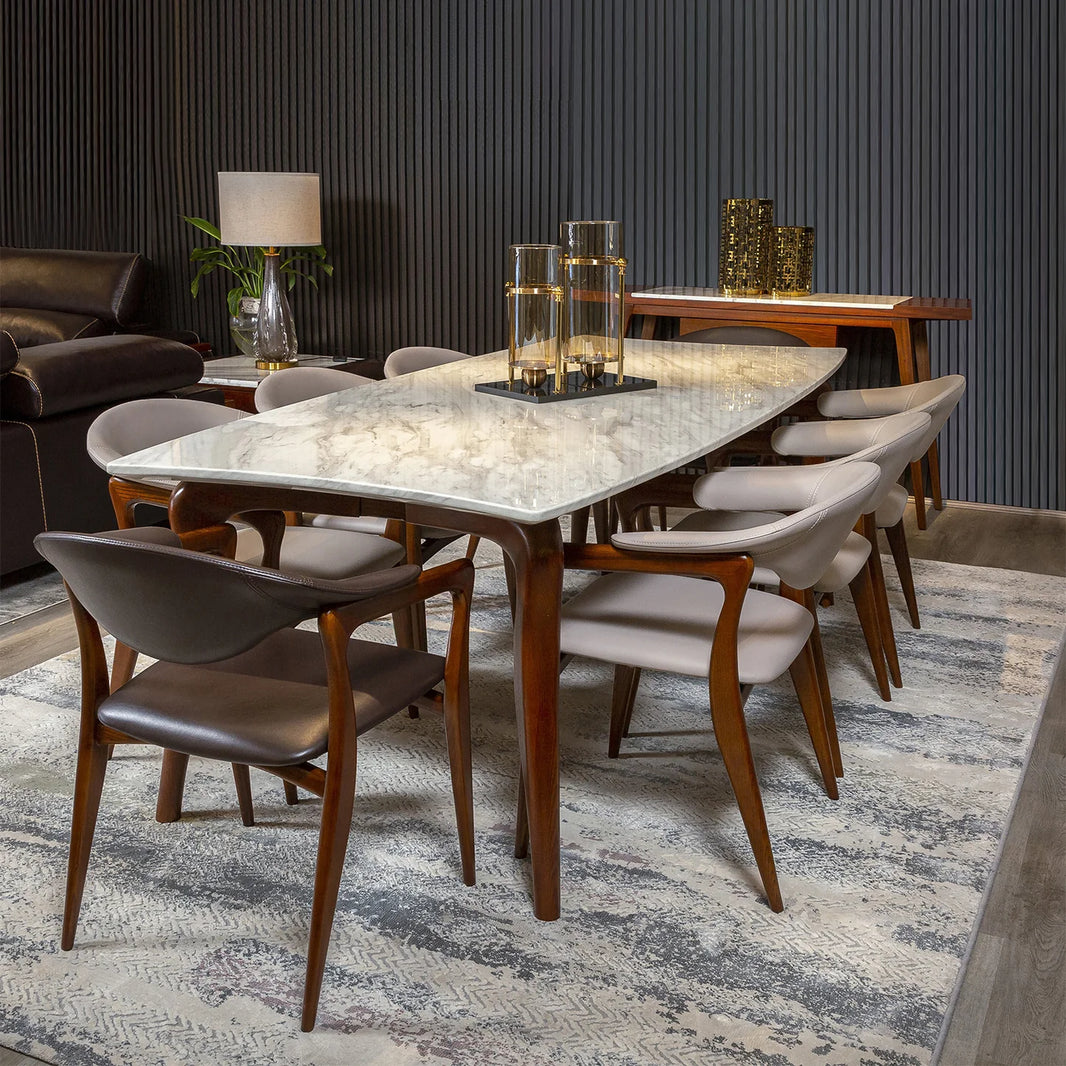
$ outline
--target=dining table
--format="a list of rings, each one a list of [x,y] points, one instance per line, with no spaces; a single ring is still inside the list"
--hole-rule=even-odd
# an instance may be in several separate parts
[[[528,822],[534,915],[552,921],[560,915],[559,757],[557,731],[563,567],[562,518],[699,459],[779,415],[826,382],[846,358],[844,348],[742,346],[627,339],[624,373],[655,381],[655,388],[617,393],[594,379],[584,396],[541,404],[475,390],[475,385],[507,378],[507,352],[496,352],[335,393],[241,419],[121,457],[107,466],[115,479],[169,478],[181,482],[170,498],[170,525],[184,538],[244,512],[373,513],[477,535],[497,543],[510,561],[514,588],[514,683],[518,747]]]

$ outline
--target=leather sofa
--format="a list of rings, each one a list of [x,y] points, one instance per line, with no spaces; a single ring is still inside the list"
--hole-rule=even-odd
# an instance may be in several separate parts
[[[114,527],[115,519],[107,488],[107,476],[88,457],[85,444],[88,427],[103,409],[128,399],[187,391],[203,376],[201,353],[179,339],[127,332],[138,327],[147,272],[146,260],[134,254],[15,249],[0,249],[0,416],[0,575],[42,562],[32,543],[38,533],[46,530],[95,531]],[[201,393],[200,398],[221,400],[221,394]]]

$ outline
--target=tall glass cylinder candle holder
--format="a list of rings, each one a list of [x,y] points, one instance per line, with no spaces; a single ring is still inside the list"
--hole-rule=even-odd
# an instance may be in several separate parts
[[[509,315],[509,384],[513,385],[517,374],[528,389],[541,388],[550,372],[555,374],[557,382],[563,377],[560,363],[559,316],[563,293],[560,278],[560,249],[558,245],[536,245],[512,245],[509,249],[509,268],[506,286]]]
[[[719,287],[725,295],[738,296],[760,295],[769,291],[770,249],[770,236],[773,225],[774,201],[767,199],[723,199],[722,204],[719,267]]]
[[[810,227],[788,226],[774,226],[771,232],[771,252],[770,291],[774,297],[794,297],[810,295],[813,288],[813,269],[814,229]]]
[[[619,221],[570,221],[562,223],[563,323],[562,327],[563,359],[565,364],[577,363],[585,377],[591,381],[601,376],[607,364],[612,364],[619,384],[623,377],[624,282],[626,264],[622,247],[622,227]]]

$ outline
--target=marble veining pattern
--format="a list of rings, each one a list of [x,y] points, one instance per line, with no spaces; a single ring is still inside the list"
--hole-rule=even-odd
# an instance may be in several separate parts
[[[465,509],[531,523],[551,519],[672,469],[717,448],[780,413],[824,382],[842,362],[846,350],[626,341],[626,373],[657,379],[658,389],[540,406],[474,392],[473,384],[506,376],[505,355],[496,353],[306,401],[135,453],[109,464],[109,473],[135,478],[165,475],[191,480],[285,485]]]

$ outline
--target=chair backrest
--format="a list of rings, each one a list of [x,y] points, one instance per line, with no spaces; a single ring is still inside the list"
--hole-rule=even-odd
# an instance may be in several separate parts
[[[181,548],[178,536],[157,526],[97,534],[40,533],[34,541],[38,550],[60,573],[76,599],[103,628],[132,649],[172,663],[204,663],[217,661],[250,649],[272,633],[314,616],[327,607],[351,603],[412,583],[420,571],[418,566],[402,566],[336,582],[295,576]]]
[[[138,399],[119,404],[102,412],[89,427],[86,442],[88,454],[97,465],[104,468],[113,460],[140,450],[245,417],[241,412],[221,405],[193,400],[163,397]]]
[[[847,538],[859,517],[870,509],[870,498],[878,487],[882,473],[876,464],[865,462],[758,469],[766,496],[761,502],[764,507],[771,498],[783,509],[796,508],[794,512],[771,522],[738,530],[706,531],[673,530],[615,534],[611,541],[620,548],[671,553],[742,553],[750,555],[756,564],[774,570],[786,584],[798,589],[810,588],[820,579]],[[720,507],[723,493],[716,488],[717,473],[712,473],[697,481],[693,494],[697,503],[713,501]],[[734,470],[724,470],[721,475],[734,475]]]
[[[432,347],[411,346],[395,350],[386,359],[384,365],[385,378],[393,378],[401,375],[468,358],[469,354],[455,350]]]
[[[293,367],[272,373],[257,385],[254,400],[257,412],[265,412],[309,399],[373,383],[373,379],[341,370],[322,367]]]
[[[929,414],[931,421],[926,437],[920,442],[912,459],[916,460],[925,454],[960,401],[966,387],[966,378],[956,374],[908,385],[883,388],[850,390],[823,393],[818,400],[819,413],[831,418],[860,418],[885,416],[906,411],[923,411]]]
[[[694,343],[752,345],[802,347],[809,346],[806,341],[788,332],[768,327],[740,325],[736,326],[718,326],[683,334],[672,339],[676,341]]]
[[[926,412],[912,411],[880,418],[843,420],[826,422],[799,422],[784,426],[774,431],[770,441],[774,451],[781,455],[830,458],[833,465],[858,461],[876,463],[881,470],[881,481],[867,512],[876,510],[884,501],[912,459],[919,445],[927,436],[931,419]]]

